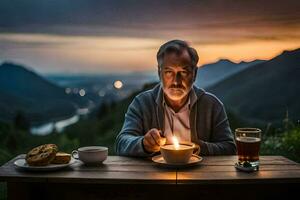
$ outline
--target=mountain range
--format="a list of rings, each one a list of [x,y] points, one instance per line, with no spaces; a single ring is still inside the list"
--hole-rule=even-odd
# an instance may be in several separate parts
[[[255,121],[268,122],[279,122],[288,116],[290,119],[299,120],[300,118],[300,48],[292,51],[285,51],[281,54],[267,61],[252,65],[245,69],[237,73],[232,75],[221,81],[207,88],[207,90],[219,97],[227,107],[234,111],[241,117]]]
[[[62,119],[76,114],[77,108],[84,108],[88,106],[88,100],[77,95],[65,93],[65,89],[50,82],[38,74],[20,65],[5,62],[0,67],[0,112],[1,110],[0,119],[3,121],[12,121],[18,113],[22,113],[31,123],[37,124],[56,119]]]
[[[270,60],[255,60],[251,62],[245,62],[235,63],[228,60],[222,59],[215,63],[204,65],[198,70],[197,78],[195,84],[216,95],[225,104],[226,108],[235,113],[238,117],[256,122],[275,122],[281,121],[286,117],[287,113],[291,119],[300,119],[300,48],[292,51],[286,51]],[[75,115],[78,108],[86,108],[89,104],[88,98],[80,96],[74,93],[66,94],[65,89],[57,85],[31,70],[23,66],[10,63],[3,63],[0,67],[0,121],[13,121],[18,113],[22,112],[32,124],[38,124],[47,122],[57,119],[63,119]]]
[[[245,62],[243,61],[239,63],[235,63],[227,59],[221,59],[217,62],[203,65],[198,69],[197,76],[195,84],[199,87],[206,88],[223,80],[224,80],[230,76],[244,70],[245,69],[251,66],[261,63],[266,62],[263,60],[256,60],[249,62]]]

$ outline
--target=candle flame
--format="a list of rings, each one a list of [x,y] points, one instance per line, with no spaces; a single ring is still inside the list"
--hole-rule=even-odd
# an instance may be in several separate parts
[[[174,147],[177,151],[179,148],[179,144],[178,140],[176,136],[173,136],[172,138]]]

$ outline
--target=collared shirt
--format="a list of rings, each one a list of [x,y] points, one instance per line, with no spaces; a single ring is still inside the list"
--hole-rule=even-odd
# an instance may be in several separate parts
[[[163,103],[165,111],[164,114],[165,119],[164,122],[164,135],[167,139],[167,143],[173,143],[172,139],[172,135],[177,137],[179,142],[191,142],[191,138],[190,119],[190,111],[191,99],[194,100],[194,96],[195,94],[194,90],[191,90],[189,97],[185,105],[177,112],[176,112],[170,107],[166,103],[164,97],[163,99]]]
[[[213,95],[193,85],[190,95],[190,116],[191,138],[193,142],[201,146],[201,155],[227,155],[236,154],[236,148],[233,135],[232,134],[224,107],[221,101]],[[153,155],[146,152],[143,146],[143,140],[147,131],[155,127],[164,131],[164,117],[163,92],[160,83],[152,89],[144,92],[136,96],[130,105],[125,115],[124,123],[122,128],[116,139],[116,154],[124,156],[139,156],[148,157]]]

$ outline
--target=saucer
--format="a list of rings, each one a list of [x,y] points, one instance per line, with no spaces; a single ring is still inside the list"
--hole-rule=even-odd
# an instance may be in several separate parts
[[[167,163],[164,159],[161,154],[153,157],[152,156],[152,161],[162,166],[171,167],[186,167],[193,166],[199,163],[203,160],[203,158],[197,155],[193,154],[190,159],[188,163],[181,163],[175,164]]]
[[[30,171],[55,171],[61,169],[62,169],[71,165],[75,163],[76,162],[75,159],[71,158],[70,162],[65,164],[50,164],[46,166],[32,166],[28,165],[25,159],[22,158],[15,161],[14,164],[17,168]]]
[[[245,167],[242,165],[238,163],[234,163],[236,164],[234,165],[236,169],[244,172],[254,172],[259,170],[259,167],[252,166],[246,167]]]

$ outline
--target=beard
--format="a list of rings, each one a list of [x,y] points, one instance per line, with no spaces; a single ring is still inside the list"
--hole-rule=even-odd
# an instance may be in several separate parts
[[[172,84],[168,89],[170,93],[175,95],[176,96],[180,96],[186,93],[185,90],[186,92],[186,88],[182,85],[181,84],[179,85]]]
[[[172,100],[179,100],[185,97],[187,93],[185,89],[181,88],[169,88],[168,90],[167,88],[166,95]]]
[[[190,85],[185,85],[181,83],[177,84],[170,84],[167,88],[165,83],[163,82],[162,84],[165,95],[171,100],[176,101],[178,101],[182,99],[188,94],[190,90],[192,88],[188,86]]]

